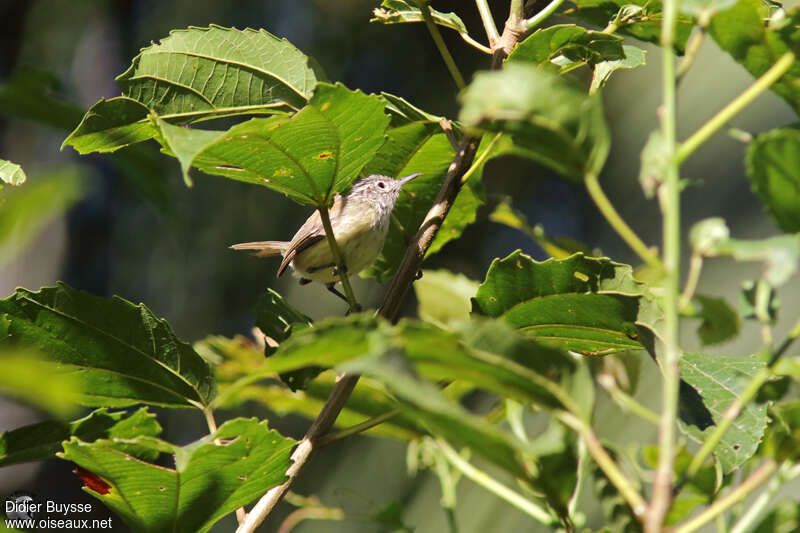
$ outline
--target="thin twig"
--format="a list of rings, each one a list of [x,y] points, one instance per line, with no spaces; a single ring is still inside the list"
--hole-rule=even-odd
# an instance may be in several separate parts
[[[557,9],[563,4],[564,0],[552,0],[547,6],[532,17],[526,20],[525,21],[525,26],[530,30],[538,26]]]
[[[774,65],[761,76],[747,89],[720,111],[678,147],[674,157],[679,165],[713,134],[721,128],[737,114],[783,76],[793,64],[796,58],[792,52],[787,52],[778,59]]]
[[[694,251],[691,256],[688,275],[684,290],[681,295],[679,300],[678,307],[679,310],[684,310],[690,303],[694,295],[699,279],[703,264],[703,258],[701,254]]]
[[[753,525],[755,521],[759,516],[769,505],[773,503],[776,495],[783,485],[794,478],[800,475],[800,466],[796,465],[792,468],[792,464],[787,461],[780,468],[777,475],[769,482],[766,488],[750,506],[731,529],[729,533],[746,533],[753,530]]]
[[[419,7],[428,30],[450,74],[459,90],[466,88],[466,83],[453,58],[442,37],[438,27],[432,17],[428,3],[420,3]]]
[[[445,134],[452,147],[456,150],[460,149],[458,141],[455,136],[451,121],[449,119],[442,117],[439,122],[440,127]]]
[[[484,45],[480,43],[471,37],[468,33],[464,32],[460,32],[459,34],[465,42],[484,53],[491,55],[491,48]]]
[[[461,179],[462,184],[466,183],[472,175],[487,159],[490,155],[495,145],[499,141],[503,134],[500,132],[495,135],[480,155],[474,161],[469,169],[464,174]]]
[[[658,414],[652,411],[635,400],[635,399],[619,388],[613,376],[604,373],[597,376],[597,381],[609,394],[612,398],[623,410],[632,412],[641,418],[655,425],[659,424],[659,418]]]
[[[385,422],[396,416],[401,412],[397,409],[393,409],[382,414],[370,418],[361,423],[342,429],[342,430],[327,434],[320,438],[316,448],[321,448],[341,439],[364,432]]]
[[[467,477],[487,490],[543,524],[550,526],[557,524],[557,520],[543,508],[511,489],[500,483],[490,476],[473,466],[459,455],[447,442],[437,438],[436,443],[450,463]]]
[[[556,415],[560,421],[577,432],[583,439],[591,456],[612,484],[626,501],[635,516],[640,517],[645,513],[646,503],[644,499],[632,483],[622,472],[603,447],[589,424],[573,414],[562,412]]]
[[[704,40],[706,33],[706,29],[703,27],[697,27],[694,34],[692,35],[687,44],[684,57],[677,69],[676,76],[676,83],[680,83],[694,62]]]
[[[777,471],[778,465],[774,459],[768,459],[744,481],[729,493],[715,502],[701,513],[690,520],[674,529],[674,533],[693,533],[714,519],[720,514],[728,509],[743,499],[762,484],[771,478],[773,474]]]
[[[629,225],[621,217],[600,186],[598,176],[594,172],[590,172],[585,176],[584,181],[591,198],[602,214],[617,233],[636,254],[646,263],[660,271],[664,269],[657,254],[647,246]]]
[[[500,38],[491,10],[488,4],[487,0],[476,0],[476,4],[489,42],[490,47],[494,47],[495,44]]]

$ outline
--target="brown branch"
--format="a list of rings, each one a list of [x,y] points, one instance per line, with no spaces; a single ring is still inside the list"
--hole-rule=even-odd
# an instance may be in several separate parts
[[[462,179],[474,160],[481,139],[480,135],[468,135],[463,139],[449,168],[444,182],[434,202],[409,246],[380,308],[379,315],[391,321],[395,320],[405,297],[422,265],[425,254],[453,204],[463,184]],[[331,428],[359,379],[359,375],[343,375],[331,393],[322,410],[291,456],[293,463],[286,472],[287,480],[281,485],[269,490],[248,514],[245,522],[237,529],[237,533],[253,533],[283,497],[313,452],[319,445],[319,441]],[[526,33],[521,0],[512,0],[510,14],[500,38],[492,47],[492,70],[501,69],[504,60]]]

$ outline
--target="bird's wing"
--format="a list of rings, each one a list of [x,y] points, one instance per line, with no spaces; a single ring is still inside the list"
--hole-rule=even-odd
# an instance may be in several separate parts
[[[309,247],[326,238],[326,234],[324,229],[319,211],[317,210],[310,215],[306,221],[296,233],[289,245],[283,260],[276,275],[281,276],[296,255]],[[341,196],[337,195],[332,206],[329,211],[329,216],[331,220],[336,220],[340,213],[344,205]]]

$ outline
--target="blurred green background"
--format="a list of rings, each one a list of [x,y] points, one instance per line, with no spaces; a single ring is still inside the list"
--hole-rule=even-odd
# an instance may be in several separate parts
[[[321,63],[329,78],[368,92],[388,91],[430,112],[455,117],[458,109],[456,90],[422,24],[383,26],[368,23],[377,1],[353,0],[168,0],[6,0],[0,3],[0,157],[22,164],[30,180],[21,188],[6,187],[0,195],[0,297],[11,293],[17,285],[34,289],[60,281],[102,296],[116,295],[145,304],[169,321],[180,337],[193,342],[210,334],[250,334],[256,300],[267,286],[277,289],[297,308],[315,318],[344,312],[344,304],[317,286],[299,287],[289,276],[276,280],[277,261],[255,259],[227,250],[229,244],[251,240],[288,239],[310,212],[268,189],[199,174],[192,189],[184,187],[176,161],[160,154],[153,143],[124,151],[118,156],[81,156],[58,147],[85,110],[99,99],[120,94],[113,77],[123,72],[139,49],[179,28],[210,25],[263,28],[288,40]],[[383,531],[371,517],[392,500],[401,504],[404,522],[419,532],[446,530],[437,479],[428,471],[408,477],[403,443],[356,437],[328,448],[315,459],[294,487],[299,494],[318,494],[324,504],[343,507],[348,522],[305,522],[296,531]],[[612,151],[601,180],[621,214],[649,244],[660,244],[660,214],[656,202],[645,200],[638,183],[639,154],[651,130],[658,126],[660,51],[648,45],[648,66],[614,76],[605,91],[606,114],[613,133]],[[599,249],[616,261],[639,263],[599,215],[583,189],[562,180],[532,162],[503,157],[489,163],[483,176],[489,206],[507,194],[532,223],[541,223],[549,234],[572,237]],[[683,196],[684,229],[704,217],[723,216],[737,238],[759,238],[779,233],[751,193],[744,175],[744,144],[721,131],[683,167],[683,177],[693,181]],[[708,39],[679,90],[679,137],[683,139],[750,83],[751,77]],[[428,262],[428,268],[448,268],[480,281],[493,257],[502,257],[519,247],[539,260],[546,255],[524,234],[487,221],[488,206],[462,237]],[[524,516],[466,480],[459,485],[457,519],[463,532],[508,532],[544,530]],[[96,502],[80,491],[81,483],[66,462],[56,461],[3,469],[0,475],[0,495],[23,489],[63,502]],[[714,259],[706,264],[698,293],[721,295],[736,305],[740,280],[758,277],[758,266]],[[729,124],[752,134],[792,123],[797,119],[786,104],[769,92]],[[649,436],[598,392],[597,425],[600,436],[623,446]],[[197,413],[160,411],[166,439],[183,444],[202,436],[206,425]],[[455,33],[444,29],[446,40],[466,77],[489,66],[487,57],[465,45]],[[38,421],[42,415],[21,405],[3,400],[0,404],[0,431]],[[642,354],[638,400],[658,409],[658,381],[654,364]],[[281,432],[299,438],[309,423],[297,417],[277,417],[254,405],[235,414],[265,417]],[[435,0],[434,9],[458,12],[478,40],[486,41],[473,2]],[[783,305],[775,334],[781,337],[799,311],[797,279],[781,289]],[[746,324],[739,340],[710,349],[728,355],[747,355],[761,343],[758,327]],[[355,281],[360,300],[375,306],[386,288],[367,280]],[[693,323],[684,324],[685,348],[698,347]],[[491,1],[499,26],[507,13],[507,1]],[[598,527],[602,522],[598,506],[590,509],[587,526]],[[9,101],[12,87],[23,87],[30,98]],[[262,529],[276,532],[286,507]],[[232,531],[232,518],[219,523],[214,531]],[[413,295],[406,303],[405,314],[415,314]],[[543,426],[543,420],[531,417],[531,432]]]

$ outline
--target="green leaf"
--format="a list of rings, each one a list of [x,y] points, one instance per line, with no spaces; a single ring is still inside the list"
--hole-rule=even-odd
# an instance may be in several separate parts
[[[391,393],[401,401],[400,410],[413,417],[433,434],[442,437],[458,446],[464,446],[517,477],[527,478],[535,472],[530,462],[534,457],[530,446],[476,416],[470,414],[456,402],[443,395],[435,384],[416,378],[402,354],[389,352],[384,357],[367,357],[354,360],[340,367],[344,371],[365,374],[384,383]]]
[[[775,506],[758,524],[753,531],[753,533],[788,533],[800,529],[800,509],[795,501],[782,501]]]
[[[468,320],[471,308],[470,299],[477,289],[478,283],[461,274],[457,274],[444,270],[424,270],[421,278],[413,284],[418,303],[418,314],[421,319],[431,322],[441,327],[445,327],[459,321]]]
[[[509,55],[507,61],[512,62],[528,62],[539,66],[556,67],[551,61],[561,56],[575,63],[592,65],[611,60],[622,60],[626,57],[621,44],[622,38],[612,34],[588,30],[579,26],[567,24],[551,26],[547,28],[539,29],[522,41]],[[576,66],[563,67],[571,70]]]
[[[75,413],[81,390],[80,383],[74,376],[66,374],[60,366],[44,359],[36,352],[23,349],[19,350],[4,350],[0,342],[0,395],[6,396],[61,417]],[[0,314],[0,333],[5,328],[5,318]]]
[[[592,79],[589,92],[592,94],[604,87],[614,72],[622,69],[629,70],[646,65],[646,51],[636,46],[624,45],[622,47],[624,55],[624,59],[608,60],[597,63],[594,67]]]
[[[418,321],[405,320],[394,326],[370,317],[354,316],[345,319],[328,319],[295,334],[280,346],[276,354],[269,358],[264,367],[264,371],[283,372],[313,365],[334,367],[361,356],[371,355],[378,356],[400,348],[421,375],[433,380],[447,380],[460,379],[486,389],[526,402],[534,402],[545,407],[567,405],[571,409],[574,403],[558,383],[574,370],[575,364],[567,355],[516,336],[512,330],[492,321],[480,326],[476,323],[465,324],[459,334],[444,331],[430,324]]]
[[[569,15],[589,24],[603,28],[612,25],[617,27],[620,33],[631,36],[643,41],[659,44],[661,36],[662,3],[658,1],[638,0],[573,0],[576,7]],[[688,39],[694,25],[693,18],[683,15],[679,15],[676,22],[673,46],[678,53],[683,54]]]
[[[256,305],[256,320],[255,325],[267,336],[279,344],[288,338],[292,334],[293,328],[298,327],[302,329],[312,324],[312,319],[291,307],[280,294],[273,290],[268,288],[265,294],[260,297]],[[268,350],[268,354],[274,353],[274,349]]]
[[[108,485],[108,493],[100,493],[88,487],[84,489],[116,512],[134,532],[165,531],[195,533],[205,532],[220,518],[255,499],[285,480],[285,470],[291,465],[289,455],[296,442],[268,429],[266,422],[239,418],[224,423],[215,433],[184,447],[178,447],[154,438],[140,437],[124,441],[159,452],[172,452],[176,468],[169,468],[134,459],[113,441],[103,440],[86,443],[74,437],[63,445],[62,458],[72,461]]]
[[[187,344],[179,340],[165,321],[156,317],[144,304],[135,305],[121,298],[105,299],[60,284],[56,287],[46,287],[37,292],[21,289],[0,302],[0,336],[4,343],[36,349],[78,378],[82,386],[81,401],[84,405],[114,407],[145,403],[173,407],[206,406],[215,396],[215,385],[208,364]]]
[[[403,98],[381,91],[380,96],[385,101],[386,109],[391,118],[390,127],[394,128],[414,122],[429,123],[438,125],[443,117],[430,114],[418,108]],[[456,128],[458,124],[451,124]]]
[[[592,461],[591,466],[591,478],[595,493],[598,499],[608,526],[607,533],[639,533],[643,531],[641,523],[628,504],[616,488],[608,479],[602,470]],[[619,460],[617,452],[605,442],[604,446],[613,460]]]
[[[642,326],[654,331],[661,314],[648,296],[645,286],[634,280],[631,267],[611,261],[605,258],[595,259],[576,254],[564,260],[551,259],[543,262],[537,262],[517,250],[504,259],[494,260],[473,301],[473,313],[499,318],[526,335],[546,344],[580,352],[586,355],[603,355],[620,351],[647,347],[647,342],[639,337],[647,332]]]
[[[74,131],[64,141],[61,147],[71,146],[82,155],[93,152],[112,152],[130,145],[147,140],[156,135],[157,129],[148,119],[148,108],[136,100],[123,96],[119,96],[107,100],[102,99],[90,108]]]
[[[728,240],[730,236],[730,232],[723,218],[717,217],[711,217],[702,220],[694,224],[690,230],[689,239],[693,250],[702,255],[707,255],[711,254],[717,245]]]
[[[85,195],[87,189],[76,167],[66,167],[60,171],[40,176],[20,189],[10,189],[0,193],[0,268],[12,260],[29,245],[51,221],[62,215]]]
[[[760,135],[749,144],[746,157],[747,173],[754,191],[782,230],[788,233],[800,232],[800,130],[788,128],[774,130]]]
[[[711,434],[727,409],[743,392],[748,382],[758,371],[764,367],[764,363],[754,358],[732,358],[708,354],[692,353],[684,353],[679,364],[682,380],[692,387],[702,402],[702,406],[689,404],[687,394],[681,394],[681,429],[694,440],[701,442]],[[719,460],[726,474],[743,465],[755,452],[767,426],[766,406],[748,403],[714,449],[715,454]],[[707,415],[700,411],[704,408],[711,416],[711,421],[699,423],[686,421],[704,419]]]
[[[26,181],[27,177],[21,166],[6,160],[0,159],[0,185],[0,191],[2,188],[2,183],[5,183],[16,186],[20,185]]]
[[[769,18],[770,5],[759,0],[739,0],[735,6],[714,16],[709,27],[709,33],[721,48],[726,51],[749,72],[755,77],[761,76],[785,53],[796,49],[800,43],[800,35],[795,31],[800,18],[800,12],[796,9],[787,12],[785,17],[777,24],[765,24],[765,20]],[[769,87],[784,99],[796,112],[800,112],[800,62],[795,61],[786,74]]]
[[[792,275],[796,272],[800,258],[800,234],[786,235],[764,239],[750,240],[728,239],[717,243],[706,254],[711,255],[731,256],[738,261],[753,261],[762,262],[764,266],[762,277],[771,287],[777,287],[787,282]]]
[[[374,18],[370,19],[370,22],[378,22],[384,24],[419,22],[425,21],[419,8],[404,0],[383,0],[380,8],[375,8],[373,12]],[[452,29],[460,33],[467,33],[467,29],[461,19],[453,12],[445,13],[430,9],[432,19],[438,25]]]
[[[761,449],[759,453],[773,458],[779,463],[787,460],[795,462],[800,458],[800,401],[794,400],[770,407],[769,413],[772,421],[769,427]]]
[[[384,104],[380,97],[349,90],[341,84],[333,85],[321,83],[307,106],[290,119],[278,116],[266,119],[258,118],[234,126],[225,132],[206,132],[160,124],[169,149],[177,156],[186,172],[191,165],[207,173],[265,186],[283,193],[299,203],[317,207],[329,205],[336,194],[344,191],[359,178],[359,173],[385,142],[384,131],[390,120],[384,112]]]
[[[421,171],[422,176],[404,186],[392,212],[392,223],[382,252],[365,274],[384,282],[394,275],[410,241],[423,221],[444,181],[447,170],[455,156],[455,151],[437,122],[417,120],[387,131],[388,140],[364,170],[365,174],[380,174],[392,176],[402,176]],[[472,174],[460,191],[443,224],[426,253],[426,257],[438,252],[448,242],[459,237],[466,226],[475,221],[477,208],[483,204],[482,163]],[[502,152],[502,148],[491,147],[491,140],[485,138],[479,147],[477,158],[487,149],[492,149],[492,154],[496,155]]]
[[[700,309],[696,316],[703,319],[697,331],[699,337],[703,345],[708,345],[721,343],[734,337],[738,334],[740,326],[740,321],[737,313],[724,299],[698,295],[694,298],[700,304]]]
[[[125,411],[109,412],[104,408],[100,408],[86,416],[73,422],[47,421],[4,432],[0,437],[0,467],[24,462],[46,460],[54,457],[62,448],[62,442],[75,437],[84,442],[92,442],[98,439],[131,439],[141,436],[156,436],[162,431],[154,414],[148,412],[146,408],[142,408],[129,415]],[[155,460],[156,456],[149,454],[149,460]]]
[[[589,96],[566,80],[532,66],[516,62],[507,64],[504,70],[477,74],[474,80],[462,94],[462,107],[460,118],[465,125],[487,131],[502,132],[511,136],[515,146],[514,153],[532,158],[570,179],[581,182],[587,173],[600,173],[609,150],[610,138],[603,114],[602,103],[598,96]]]
[[[322,78],[309,58],[284,39],[279,39],[263,30],[241,30],[213,26],[205,28],[191,27],[184,30],[176,30],[158,43],[143,49],[134,59],[130,68],[116,79],[122,90],[122,97],[99,101],[88,111],[80,125],[64,142],[82,153],[94,151],[111,151],[152,137],[157,131],[148,123],[147,114],[151,109],[163,119],[181,124],[213,117],[249,114],[284,112],[304,106],[310,97],[318,80]]]

